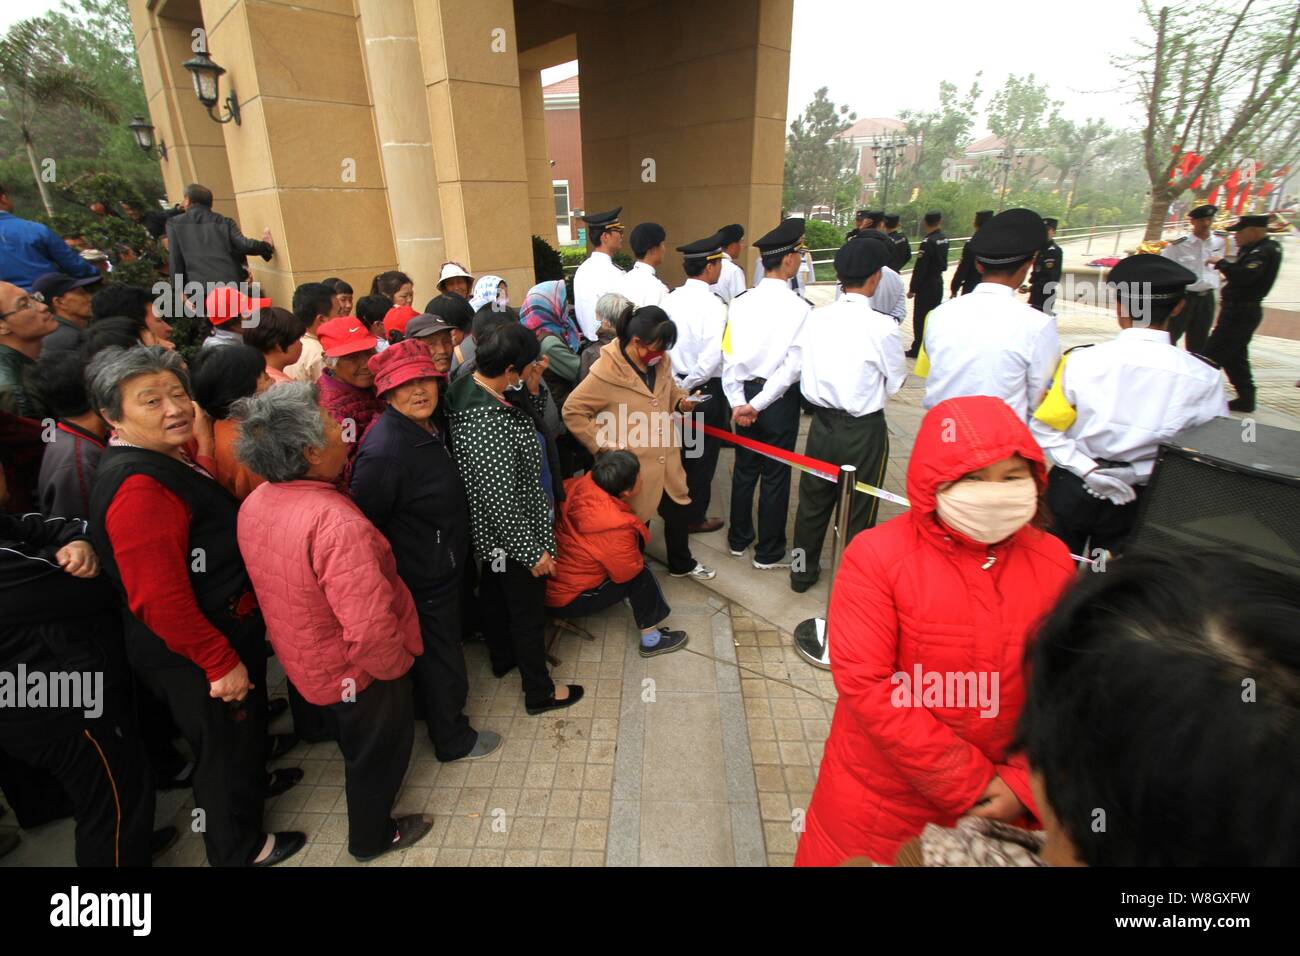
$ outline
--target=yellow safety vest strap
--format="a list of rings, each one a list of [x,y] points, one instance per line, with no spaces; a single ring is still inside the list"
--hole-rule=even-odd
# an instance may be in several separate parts
[[[1064,432],[1074,423],[1077,417],[1077,412],[1063,393],[1063,376],[1067,357],[1063,355],[1060,360],[1051,387],[1034,414],[1034,418],[1059,431]]]

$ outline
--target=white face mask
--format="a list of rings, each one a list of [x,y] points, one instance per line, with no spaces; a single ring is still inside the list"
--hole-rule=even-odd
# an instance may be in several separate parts
[[[959,480],[936,494],[936,510],[942,523],[976,541],[987,544],[1003,541],[1012,535],[1032,519],[1038,507],[1037,484],[1031,477],[1017,480],[995,482],[970,480]]]

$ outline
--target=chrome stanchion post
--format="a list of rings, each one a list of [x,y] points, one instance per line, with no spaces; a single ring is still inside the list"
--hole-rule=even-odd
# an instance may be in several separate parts
[[[856,484],[856,466],[844,465],[840,472],[840,492],[837,508],[837,518],[832,551],[826,613],[822,617],[805,620],[796,627],[794,635],[794,646],[800,656],[814,666],[829,671],[830,665],[827,623],[829,614],[830,596],[841,557],[847,542],[849,515]]]

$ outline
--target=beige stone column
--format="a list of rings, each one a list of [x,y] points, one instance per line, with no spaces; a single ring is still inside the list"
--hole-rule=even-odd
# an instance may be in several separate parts
[[[725,223],[744,223],[747,244],[779,222],[783,172],[785,110],[793,0],[720,0],[710,5],[710,25],[700,23],[697,0],[665,0],[657,5],[609,13],[586,11],[579,17],[578,42],[586,209],[592,212],[623,205],[622,221],[630,227],[641,221],[657,221],[666,228],[670,247],[706,236]],[[680,258],[670,253],[660,271],[670,285],[681,281]],[[748,276],[755,250],[747,247],[744,264]]]
[[[521,68],[519,72],[523,127],[523,142],[528,188],[530,229],[532,233],[541,237],[558,249],[553,180],[545,120],[545,106],[540,71]]]
[[[251,260],[256,279],[278,304],[288,304],[295,285],[337,274],[364,294],[374,274],[397,266],[370,96],[364,72],[360,33],[352,0],[316,0],[309,6],[259,0],[201,0],[210,56],[227,71],[221,81],[221,98],[235,90],[243,122],[222,126],[241,229],[253,237],[269,226],[277,249],[273,261]]]
[[[356,0],[368,81],[399,268],[413,278],[419,308],[435,294],[440,265],[446,258],[434,155],[413,0]]]
[[[202,26],[197,2],[186,6],[175,1],[151,9],[148,0],[130,0],[129,7],[150,122],[155,126],[155,138],[167,147],[167,158],[158,160],[169,201],[179,202],[185,185],[196,182],[208,186],[214,193],[214,208],[226,215],[235,215],[234,193],[221,127],[212,121],[194,94],[191,78],[181,64],[193,55],[191,30]]]
[[[462,262],[474,275],[500,274],[510,286],[512,302],[519,304],[533,280],[528,181],[524,157],[524,135],[513,5],[511,0],[421,0],[415,6],[447,257]]]

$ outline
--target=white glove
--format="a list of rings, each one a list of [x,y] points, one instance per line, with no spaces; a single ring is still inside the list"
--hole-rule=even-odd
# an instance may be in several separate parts
[[[1085,491],[1095,497],[1105,499],[1116,505],[1125,505],[1135,500],[1136,493],[1132,485],[1114,475],[1104,473],[1100,470],[1093,470],[1083,477]]]
[[[1130,465],[1122,465],[1111,467],[1099,467],[1095,469],[1095,473],[1116,478],[1132,486],[1138,485],[1138,478],[1134,467]]]

